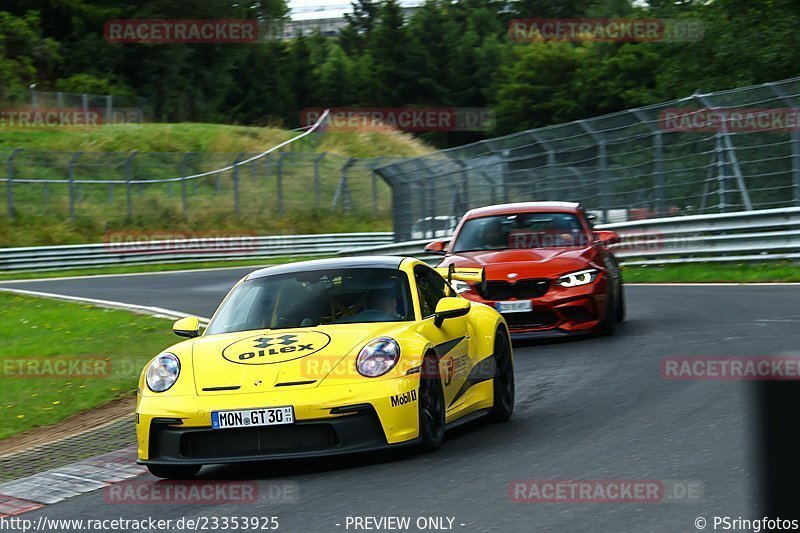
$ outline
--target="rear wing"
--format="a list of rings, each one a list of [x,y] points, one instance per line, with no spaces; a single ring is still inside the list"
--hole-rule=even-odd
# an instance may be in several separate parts
[[[460,281],[472,284],[480,284],[482,288],[485,288],[486,282],[486,274],[484,268],[475,268],[465,267],[457,268],[452,263],[447,267],[438,267],[434,269],[452,286],[452,281]]]

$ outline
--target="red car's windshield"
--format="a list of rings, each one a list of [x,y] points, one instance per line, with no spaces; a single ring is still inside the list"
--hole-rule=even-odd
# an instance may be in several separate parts
[[[591,243],[577,216],[571,213],[550,213],[535,212],[498,215],[467,220],[459,231],[454,244],[454,252],[490,250],[585,246]]]

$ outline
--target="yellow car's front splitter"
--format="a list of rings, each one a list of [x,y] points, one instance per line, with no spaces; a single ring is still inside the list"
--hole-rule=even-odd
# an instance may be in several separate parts
[[[255,394],[226,394],[203,396],[170,396],[168,392],[160,395],[150,392],[138,398],[136,414],[139,464],[212,464],[333,455],[399,447],[416,444],[419,437],[419,375],[400,378],[318,386],[299,386]],[[293,408],[295,420],[293,424],[213,430],[211,412],[288,406]]]

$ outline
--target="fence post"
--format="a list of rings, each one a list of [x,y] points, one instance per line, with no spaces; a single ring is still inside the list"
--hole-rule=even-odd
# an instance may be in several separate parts
[[[373,211],[377,211],[378,205],[377,177],[375,172],[375,168],[379,166],[383,158],[379,156],[374,160],[370,166],[371,174],[371,183],[372,203],[372,207]]]
[[[547,155],[548,179],[548,200],[552,200],[556,199],[556,167],[557,163],[556,158],[556,152],[551,143],[545,141],[535,130],[530,130],[526,133],[545,150]]]
[[[794,204],[800,207],[800,131],[797,127],[793,127],[791,133],[792,159],[792,169],[794,189]],[[765,84],[773,92],[780,97],[783,104],[787,104],[793,108],[797,108],[797,103],[794,96],[789,96],[783,88],[774,82]]]
[[[719,132],[716,135],[715,149],[717,170],[716,174],[718,183],[719,207],[721,213],[727,212],[727,177],[725,173],[725,166],[721,138]]]
[[[104,125],[111,125],[113,122],[112,118],[113,106],[113,97],[110,95],[105,95],[105,114],[106,116]]]
[[[599,202],[598,209],[607,211],[609,207],[607,198],[609,190],[607,167],[608,169],[607,158],[607,154],[605,141],[600,137],[594,128],[589,125],[583,120],[576,121],[594,141],[597,146],[598,165],[600,173]]]
[[[459,217],[465,213],[469,209],[470,203],[469,180],[469,172],[467,164],[462,160],[456,160],[457,164],[461,167],[461,171],[463,188],[463,198],[460,198],[462,204],[456,207],[456,216]]]
[[[653,151],[655,179],[655,204],[657,213],[661,216],[666,214],[666,207],[664,190],[665,186],[664,173],[663,144],[663,134],[660,126],[655,126],[647,118],[640,109],[630,110],[640,122],[647,125],[650,130],[653,137],[652,143],[653,147]]]
[[[182,210],[184,217],[188,217],[187,185],[185,177],[187,175],[186,168],[189,164],[194,153],[190,152],[185,154],[185,155],[179,166],[179,173],[181,177],[181,192]]]
[[[237,217],[241,216],[240,215],[240,209],[239,186],[239,176],[240,168],[239,164],[244,158],[244,153],[239,153],[235,159],[233,163],[233,181],[234,203],[234,211]]]
[[[794,195],[794,202],[796,206],[800,206],[800,132],[796,127],[792,132],[792,157],[793,165],[794,187],[795,194]]]
[[[83,94],[81,95],[82,99],[82,110],[84,113],[88,113],[89,108],[88,103],[88,94]]]
[[[722,120],[717,128],[716,139],[717,164],[721,171],[719,179],[720,185],[720,194],[721,212],[727,211],[727,201],[728,189],[727,184],[728,176],[726,173],[728,165],[736,181],[745,209],[752,210],[752,205],[746,185],[727,126],[726,121]],[[713,109],[719,108],[708,96],[697,93],[695,96],[706,108]]]
[[[12,152],[7,161],[7,179],[6,186],[7,200],[8,218],[13,220],[14,218],[13,182],[14,169],[13,162],[17,154],[23,149],[17,148]]]
[[[221,189],[221,173],[217,173],[215,176],[215,191],[217,194],[220,193]]]
[[[58,110],[61,111],[63,110],[63,92],[56,92],[56,105]]]
[[[322,152],[314,161],[314,186],[315,202],[315,206],[319,206],[321,201],[320,178],[320,164],[323,158],[326,156],[326,152]]]
[[[279,154],[276,166],[277,207],[279,216],[283,216],[284,212],[283,191],[283,158],[289,154],[283,152]]]
[[[36,91],[35,84],[34,84],[30,86],[31,100],[31,107],[34,109],[38,108],[38,96]]]
[[[74,172],[74,168],[77,161],[82,154],[82,152],[76,152],[70,160],[68,167],[69,191],[69,218],[70,222],[74,222],[75,218],[75,193]]]
[[[132,165],[133,161],[138,154],[138,151],[133,151],[127,159],[124,166],[124,170],[126,187],[126,196],[127,216],[128,220],[132,220]]]
[[[330,208],[335,211],[337,203],[341,200],[343,212],[347,212],[349,209],[349,198],[348,200],[349,193],[347,179],[347,172],[350,166],[354,163],[355,159],[353,158],[349,158],[342,167],[341,170],[340,179]]]

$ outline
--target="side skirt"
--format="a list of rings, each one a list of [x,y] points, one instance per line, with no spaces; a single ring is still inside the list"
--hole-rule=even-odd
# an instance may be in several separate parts
[[[466,424],[476,420],[489,414],[491,410],[490,408],[485,408],[473,412],[466,415],[450,423],[446,424],[445,429],[450,430]]]

